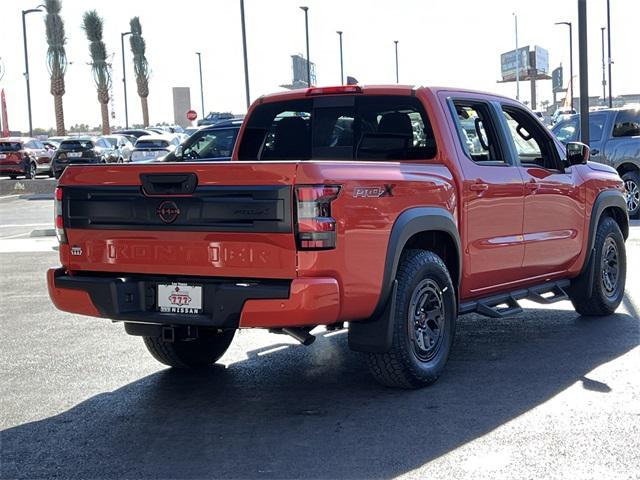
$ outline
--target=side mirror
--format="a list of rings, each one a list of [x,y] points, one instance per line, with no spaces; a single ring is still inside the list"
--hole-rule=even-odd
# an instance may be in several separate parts
[[[567,160],[570,165],[575,165],[586,164],[589,159],[590,155],[590,149],[587,145],[580,142],[568,142],[566,146]]]
[[[174,155],[178,158],[182,158],[183,154],[183,150],[184,150],[182,145],[178,145],[175,150],[174,153]]]

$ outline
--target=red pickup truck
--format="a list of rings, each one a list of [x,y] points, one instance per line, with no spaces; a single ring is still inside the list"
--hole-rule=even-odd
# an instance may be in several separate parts
[[[320,324],[335,329],[348,322],[350,348],[367,353],[372,374],[383,384],[408,388],[430,385],[441,374],[452,346],[457,315],[473,312],[496,318],[520,313],[519,300],[526,298],[546,304],[570,298],[580,315],[610,315],[624,296],[626,270],[625,243],[629,230],[623,183],[613,168],[589,162],[589,147],[578,143],[560,144],[527,108],[509,98],[463,90],[401,86],[353,86],[313,88],[260,97],[250,108],[230,162],[73,166],[65,170],[56,192],[56,221],[62,267],[47,272],[51,299],[60,310],[124,322],[126,333],[141,336],[153,357],[173,367],[198,367],[213,364],[224,354],[238,328],[264,328],[291,335],[306,345],[314,340],[311,330]]]

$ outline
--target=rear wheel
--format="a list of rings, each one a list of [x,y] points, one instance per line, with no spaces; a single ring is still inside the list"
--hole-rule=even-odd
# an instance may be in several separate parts
[[[411,250],[403,253],[396,278],[398,282],[395,311],[393,315],[393,337],[391,349],[385,353],[368,353],[368,362],[371,372],[377,381],[387,386],[406,388],[419,388],[435,382],[444,369],[453,341],[455,331],[456,309],[455,293],[448,270],[439,256],[429,251]]]
[[[640,218],[640,176],[638,172],[632,171],[633,172],[628,172],[622,176],[627,192],[627,204],[628,214],[630,218],[636,219]]]
[[[179,340],[172,342],[166,342],[160,337],[143,337],[144,343],[148,350],[155,359],[164,364],[177,368],[196,368],[209,366],[214,364],[218,359],[222,357],[230,345],[236,330],[228,330],[221,333],[213,332],[207,334],[196,339],[186,340]]]
[[[9,178],[12,180],[14,180],[18,177],[15,175],[9,175]]]
[[[624,295],[626,279],[626,255],[624,239],[618,225],[612,217],[605,217],[600,220],[597,231],[594,246],[594,266],[591,273],[592,279],[578,277],[570,289],[570,298],[576,311],[582,315],[593,316],[601,316],[608,315],[614,312],[621,302]],[[590,280],[593,284],[592,293],[588,296],[587,288],[583,288]],[[589,275],[588,271],[582,275]]]

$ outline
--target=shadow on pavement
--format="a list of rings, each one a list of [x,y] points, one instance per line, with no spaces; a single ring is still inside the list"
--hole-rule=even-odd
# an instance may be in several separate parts
[[[349,352],[343,332],[319,338],[312,347],[288,346],[251,352],[247,360],[198,372],[160,371],[112,392],[97,395],[56,416],[2,431],[2,477],[159,478],[245,478],[300,477],[315,478],[392,477],[412,470],[492,430],[535,407],[578,381],[586,388],[606,396],[610,386],[586,377],[591,370],[628,352],[640,342],[638,319],[624,313],[597,319],[578,317],[574,312],[555,310],[530,310],[522,317],[497,320],[462,317],[459,322],[456,344],[444,376],[434,386],[418,391],[399,391],[380,387],[369,377],[363,357]]]

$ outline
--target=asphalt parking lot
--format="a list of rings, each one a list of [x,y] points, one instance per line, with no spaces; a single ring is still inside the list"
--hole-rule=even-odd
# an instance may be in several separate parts
[[[52,201],[41,197],[0,197],[1,334],[1,478],[386,478],[396,476],[411,478],[640,478],[640,274],[640,221],[633,224],[627,246],[628,263],[627,294],[619,311],[606,318],[578,317],[567,301],[543,308],[527,302],[524,315],[495,321],[469,315],[459,319],[455,345],[444,376],[433,386],[419,391],[399,391],[380,387],[369,377],[363,357],[348,350],[345,332],[320,333],[315,345],[303,347],[285,337],[258,331],[241,331],[218,367],[198,372],[177,372],[163,367],[148,355],[140,339],[125,335],[122,326],[109,321],[65,314],[54,309],[47,296],[44,271],[58,263],[54,237],[32,236],[52,227]]]

